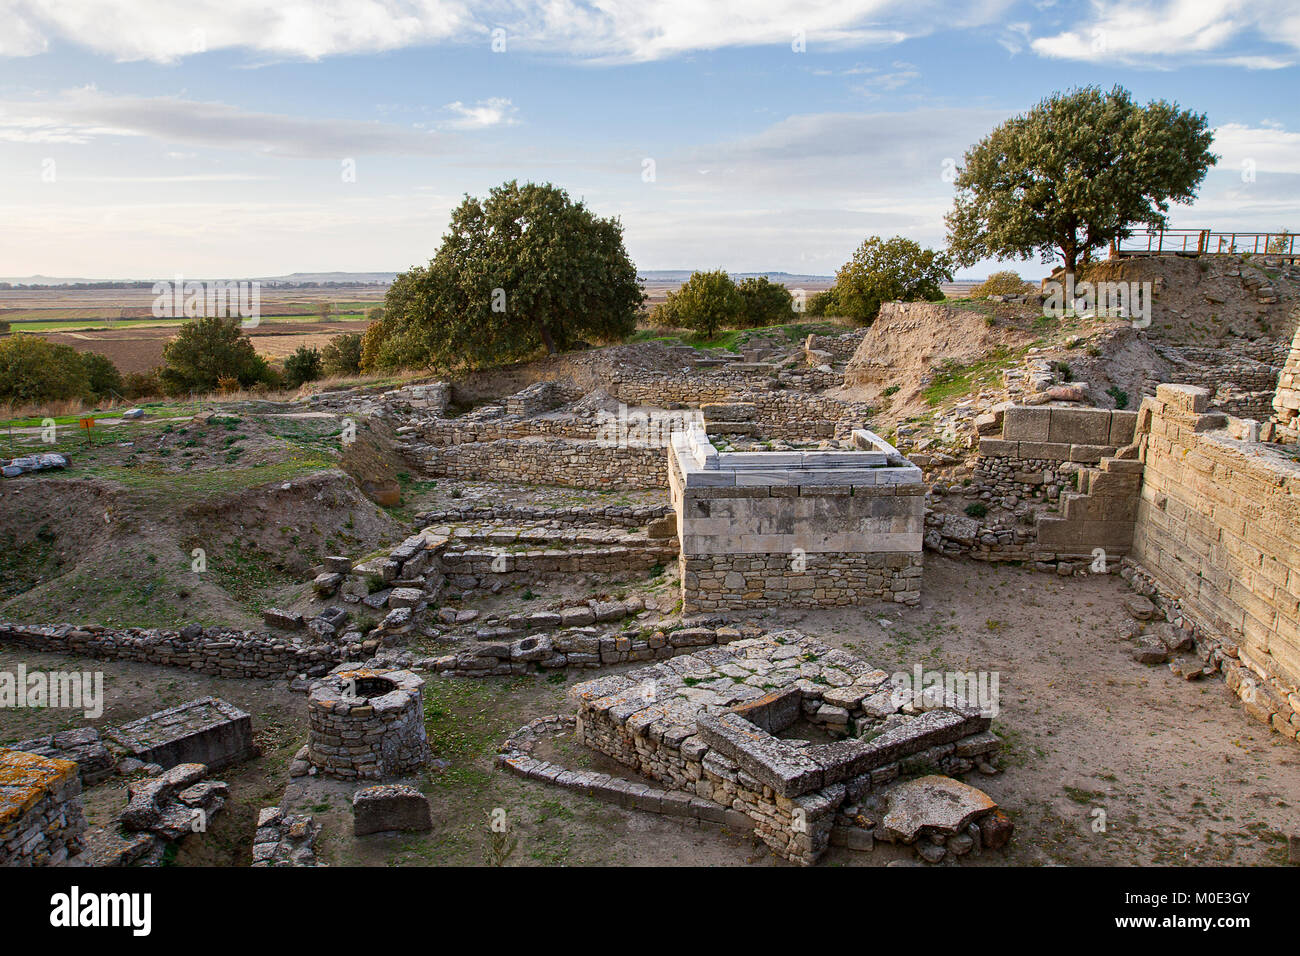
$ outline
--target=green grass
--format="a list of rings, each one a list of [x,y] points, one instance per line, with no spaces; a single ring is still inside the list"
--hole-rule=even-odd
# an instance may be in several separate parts
[[[979,388],[995,384],[1005,369],[1020,360],[1028,349],[1023,348],[1014,350],[1000,346],[983,359],[964,365],[950,360],[937,368],[933,377],[922,393],[928,405],[934,407],[953,399],[962,397]]]

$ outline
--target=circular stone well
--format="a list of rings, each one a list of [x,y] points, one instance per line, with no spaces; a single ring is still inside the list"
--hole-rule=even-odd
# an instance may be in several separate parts
[[[422,692],[424,680],[411,671],[358,669],[331,673],[313,685],[309,695],[309,761],[323,775],[347,779],[380,779],[413,773],[423,768],[431,756],[423,720]]]

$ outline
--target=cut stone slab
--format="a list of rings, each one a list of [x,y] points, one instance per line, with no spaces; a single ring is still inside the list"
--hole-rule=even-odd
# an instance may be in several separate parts
[[[1126,610],[1135,618],[1140,621],[1149,621],[1156,615],[1156,608],[1149,598],[1138,594],[1129,594],[1122,599],[1122,603]]]
[[[250,715],[229,703],[214,697],[204,697],[144,717],[107,731],[105,737],[133,757],[146,763],[168,768],[187,763],[204,764],[211,772],[256,756],[257,749],[253,741]]]
[[[406,607],[413,607],[419,604],[423,597],[422,592],[415,588],[400,587],[392,589],[388,597],[388,604],[389,608]]]
[[[304,627],[304,618],[302,614],[285,611],[278,608],[272,607],[263,611],[263,621],[267,626],[287,630],[298,630]]]
[[[912,843],[924,829],[951,835],[959,833],[973,820],[997,809],[997,804],[983,791],[955,779],[939,775],[928,775],[898,784],[888,791],[886,812],[880,826],[886,834],[903,843]]]
[[[1137,643],[1132,652],[1134,659],[1140,663],[1150,665],[1161,664],[1168,660],[1170,652],[1159,636],[1151,633],[1145,633],[1138,636]]]
[[[358,836],[387,831],[430,831],[433,827],[430,805],[427,797],[415,788],[405,785],[382,785],[363,788],[355,792],[353,799],[354,823],[354,834]]]

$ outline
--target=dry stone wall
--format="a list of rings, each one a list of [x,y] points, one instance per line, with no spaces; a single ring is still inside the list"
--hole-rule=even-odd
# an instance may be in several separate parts
[[[77,763],[0,747],[0,866],[10,867],[53,866],[75,861],[82,851],[86,823],[80,795],[82,788]]]
[[[1143,401],[1138,432],[1145,462],[1145,477],[1137,516],[1133,556],[1141,570],[1178,602],[1183,614],[1233,662],[1242,669],[1230,683],[1247,702],[1248,711],[1291,739],[1300,736],[1300,464],[1266,444],[1231,438],[1227,416],[1208,412],[1209,391],[1191,386],[1161,385],[1155,397]]]

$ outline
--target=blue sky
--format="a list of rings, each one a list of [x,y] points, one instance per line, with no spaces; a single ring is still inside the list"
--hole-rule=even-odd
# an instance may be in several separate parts
[[[432,256],[454,204],[508,178],[552,181],[624,224],[627,247],[641,269],[702,268],[832,273],[869,234],[902,235],[939,246],[952,191],[943,170],[994,125],[1055,91],[1083,84],[1124,85],[1139,99],[1166,98],[1208,114],[1222,158],[1192,207],[1175,207],[1174,226],[1248,230],[1300,229],[1300,3],[1219,0],[935,3],[640,0],[462,3],[445,0],[295,0],[274,4],[253,0],[0,0],[0,277],[38,274],[97,278],[276,275],[296,271],[398,271]],[[1035,260],[1015,267],[1035,277],[1047,269]],[[984,275],[996,264],[985,262],[963,274]]]

